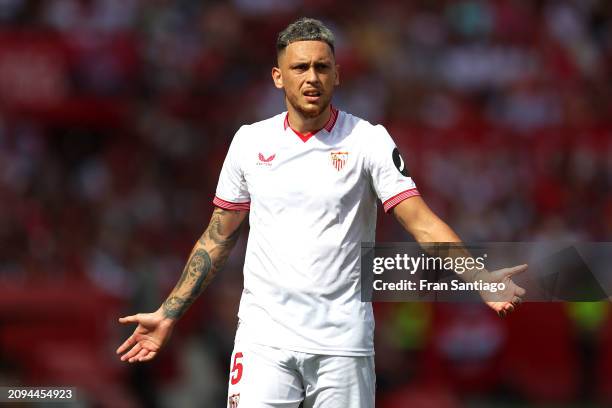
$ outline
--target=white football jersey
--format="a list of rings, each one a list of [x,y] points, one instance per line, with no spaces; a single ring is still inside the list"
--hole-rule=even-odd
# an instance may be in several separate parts
[[[222,168],[214,202],[220,208],[241,210],[250,209],[249,219],[250,225],[244,268],[244,286],[238,316],[251,342],[308,353],[356,356],[372,355],[374,322],[371,304],[360,300],[360,243],[375,241],[377,197],[381,200],[387,212],[401,201],[419,194],[393,141],[385,128],[332,108],[330,119],[322,130],[303,135],[292,129],[286,112],[263,121],[241,127],[235,135]]]

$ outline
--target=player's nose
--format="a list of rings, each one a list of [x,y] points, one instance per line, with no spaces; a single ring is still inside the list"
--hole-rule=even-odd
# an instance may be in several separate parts
[[[307,73],[306,80],[310,83],[318,83],[319,81],[318,73],[317,72],[315,68],[316,67],[311,66]]]

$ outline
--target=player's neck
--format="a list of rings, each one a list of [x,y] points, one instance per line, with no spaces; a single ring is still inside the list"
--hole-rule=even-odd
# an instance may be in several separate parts
[[[331,104],[329,104],[320,115],[312,118],[306,117],[301,114],[289,105],[288,108],[288,118],[291,128],[303,134],[317,131],[323,128],[329,120],[331,113]]]

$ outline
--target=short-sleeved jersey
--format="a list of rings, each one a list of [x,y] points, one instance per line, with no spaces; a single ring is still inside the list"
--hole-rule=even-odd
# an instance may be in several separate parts
[[[241,127],[235,135],[222,168],[214,204],[224,209],[249,210],[250,227],[244,267],[244,286],[238,316],[252,343],[317,354],[360,356],[373,354],[373,337],[374,323],[371,304],[360,300],[360,243],[374,241],[378,198],[387,212],[403,200],[419,194],[392,139],[383,126],[375,125],[332,107],[329,121],[321,131],[304,135],[291,129],[286,112],[254,124]]]

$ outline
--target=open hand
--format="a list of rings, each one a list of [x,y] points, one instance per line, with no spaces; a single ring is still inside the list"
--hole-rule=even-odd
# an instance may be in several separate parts
[[[494,310],[500,317],[504,317],[515,310],[522,301],[522,297],[526,293],[525,289],[517,285],[512,281],[511,277],[516,274],[524,272],[528,267],[527,263],[509,268],[505,268],[490,272],[484,272],[476,278],[487,282],[496,283],[503,283],[506,289],[492,293],[489,291],[482,291],[481,295],[486,304]]]
[[[174,323],[171,319],[164,318],[160,311],[152,313],[140,313],[135,315],[119,318],[119,322],[125,324],[134,323],[138,324],[134,332],[116,351],[117,354],[123,354],[120,361],[126,361],[130,363],[148,361],[154,358],[162,347],[169,339]]]

